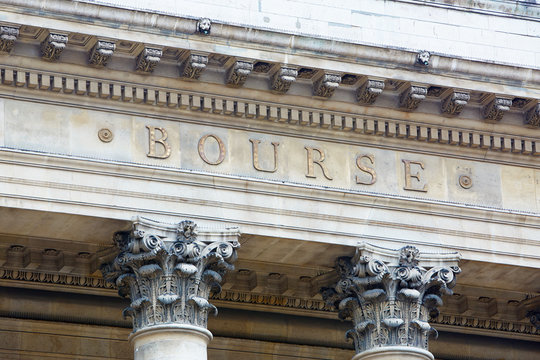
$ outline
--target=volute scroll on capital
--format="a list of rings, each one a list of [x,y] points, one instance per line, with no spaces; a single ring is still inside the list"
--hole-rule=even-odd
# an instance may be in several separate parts
[[[131,304],[124,310],[124,314],[132,317],[134,331],[159,325],[174,324],[184,324],[203,328],[207,328],[207,318],[209,313],[217,314],[217,308],[208,301],[211,291],[217,292],[221,290],[220,284],[226,272],[234,269],[233,263],[236,259],[236,250],[240,245],[238,241],[239,231],[235,228],[228,228],[222,231],[205,231],[200,233],[195,223],[186,219],[175,225],[163,224],[139,218],[134,223],[131,231],[117,232],[114,236],[114,242],[120,251],[117,257],[110,263],[101,267],[106,281],[115,283],[121,296],[130,298]]]
[[[409,346],[427,350],[429,334],[436,332],[427,321],[439,314],[438,308],[442,303],[442,295],[451,295],[456,281],[456,275],[461,271],[457,265],[459,258],[458,254],[421,254],[415,246],[406,246],[398,250],[381,249],[367,244],[361,244],[353,257],[339,257],[336,262],[336,269],[340,279],[334,287],[320,289],[327,304],[337,309],[340,319],[352,319],[354,327],[345,335],[353,340],[357,353],[376,348],[395,346]]]

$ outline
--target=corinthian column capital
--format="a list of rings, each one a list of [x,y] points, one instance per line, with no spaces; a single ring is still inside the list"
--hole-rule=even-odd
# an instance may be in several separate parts
[[[379,349],[383,352],[388,352],[388,348],[392,348],[394,352],[403,349],[410,353],[412,349],[417,354],[410,358],[431,358],[427,351],[429,334],[435,331],[428,322],[429,318],[438,315],[438,308],[442,303],[441,295],[451,294],[457,275],[460,271],[458,265],[459,257],[458,253],[446,254],[422,254],[413,246],[406,246],[398,250],[392,250],[380,248],[363,243],[357,249],[354,257],[341,257],[336,260],[336,269],[340,278],[335,287],[322,289],[323,296],[328,303],[338,309],[340,318],[352,320],[354,327],[345,335],[353,340],[357,354],[356,359],[363,359],[362,354],[374,359],[374,353]]]
[[[175,327],[186,325],[189,329],[198,328],[204,333],[209,334],[206,329],[208,313],[217,313],[217,309],[208,300],[211,289],[220,290],[220,283],[225,272],[234,268],[232,263],[236,258],[236,250],[239,246],[239,232],[237,228],[229,228],[219,231],[198,231],[196,223],[189,221],[183,221],[175,225],[160,223],[137,217],[131,231],[119,232],[115,234],[114,241],[120,252],[114,261],[103,266],[102,271],[106,280],[115,283],[121,296],[131,298],[130,306],[124,310],[124,314],[132,317],[134,334],[154,328],[162,328],[167,325]]]

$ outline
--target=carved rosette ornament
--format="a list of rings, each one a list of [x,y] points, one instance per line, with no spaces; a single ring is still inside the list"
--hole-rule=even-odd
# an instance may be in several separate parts
[[[326,73],[319,79],[318,79],[314,85],[314,96],[320,97],[329,98],[333,95],[335,91],[339,86],[341,82],[341,75],[335,74]]]
[[[496,97],[484,106],[482,112],[484,119],[489,122],[497,122],[501,120],[504,115],[509,109],[512,104],[512,99]]]
[[[237,60],[234,64],[230,70],[227,79],[227,85],[234,87],[239,87],[243,86],[247,79],[247,78],[253,69],[253,62],[249,61],[241,60]]]
[[[383,92],[385,85],[384,80],[379,80],[367,79],[363,84],[363,85],[359,87],[356,94],[357,100],[360,104],[370,105],[374,103],[379,95]]]
[[[271,87],[273,91],[281,94],[285,94],[289,89],[291,85],[296,79],[298,76],[298,70],[294,68],[286,67],[281,67],[276,73],[273,77]]]
[[[182,78],[196,80],[200,77],[201,73],[205,70],[208,63],[208,56],[200,54],[190,54],[180,67],[180,75]]]
[[[415,110],[419,105],[422,100],[424,100],[427,94],[427,87],[419,86],[412,85],[403,91],[400,96],[399,103],[399,107],[405,110],[410,111]]]
[[[236,258],[236,250],[239,246],[238,237],[240,232],[235,228],[229,228],[219,232],[208,231],[199,233],[196,224],[191,221],[183,221],[174,226],[139,218],[135,222],[131,231],[116,233],[114,237],[115,244],[121,251],[112,263],[106,264],[102,268],[105,280],[116,284],[120,295],[131,300],[130,306],[124,309],[124,315],[132,316],[134,333],[166,325],[183,325],[206,329],[208,313],[217,314],[217,309],[208,301],[211,291],[220,292],[220,284],[225,272],[235,269],[232,263]]]
[[[460,114],[464,107],[470,99],[470,95],[467,92],[453,91],[441,102],[441,109],[443,113],[452,116],[456,116]]]
[[[162,50],[160,49],[145,47],[143,51],[139,55],[137,59],[136,70],[141,72],[148,73],[152,73],[159,62],[162,56]]]
[[[15,27],[7,26],[0,26],[0,53],[10,53],[13,48],[16,40],[19,34],[19,28]]]
[[[89,64],[99,67],[104,67],[112,56],[116,48],[116,44],[113,42],[98,40],[96,44],[92,49],[90,53],[89,60]]]
[[[50,33],[41,44],[41,53],[42,59],[50,61],[54,61],[58,60],[66,46],[68,41],[68,36],[63,34]]]
[[[438,316],[438,308],[442,303],[441,295],[450,295],[460,269],[457,265],[459,258],[459,254],[420,254],[419,250],[412,246],[406,246],[397,251],[379,248],[367,244],[363,244],[358,247],[354,257],[342,257],[337,259],[336,268],[340,279],[334,288],[326,288],[320,289],[327,304],[338,309],[340,318],[352,320],[354,327],[345,335],[353,340],[357,354],[367,351],[377,351],[377,348],[398,347],[411,347],[427,351],[429,334],[436,332],[428,322],[429,318]]]

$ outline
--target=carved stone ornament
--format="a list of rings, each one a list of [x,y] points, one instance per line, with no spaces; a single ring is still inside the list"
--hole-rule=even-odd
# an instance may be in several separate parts
[[[234,63],[229,72],[227,79],[227,85],[234,87],[239,87],[243,86],[249,75],[253,69],[253,62],[243,60],[239,60]]]
[[[208,63],[208,56],[200,54],[190,54],[186,60],[182,64],[180,68],[180,73],[183,78],[196,80],[200,77],[201,73],[205,70]]]
[[[325,73],[320,79],[318,79],[314,85],[314,96],[329,98],[333,95],[335,90],[338,88],[341,81],[341,75]]]
[[[211,20],[207,18],[203,18],[198,21],[197,22],[196,26],[197,28],[197,32],[198,32],[204,35],[209,35],[211,30]]]
[[[457,91],[453,91],[441,102],[441,109],[443,113],[453,116],[456,116],[460,114],[464,107],[470,99],[469,93]]]
[[[363,84],[363,85],[359,87],[356,94],[357,100],[360,104],[370,105],[374,103],[379,95],[382,93],[385,86],[384,80],[379,80],[367,79]]]
[[[526,112],[525,117],[525,124],[532,127],[540,127],[540,103],[538,103],[532,108]]]
[[[63,34],[50,33],[41,44],[41,55],[44,60],[53,61],[58,60],[61,54],[65,48],[67,44],[68,40],[68,36]]]
[[[160,223],[145,219],[139,218],[134,221],[133,230],[115,233],[114,241],[120,252],[113,262],[102,266],[101,270],[106,281],[115,283],[121,296],[130,298],[131,304],[124,310],[124,315],[132,316],[134,332],[156,326],[170,324],[184,324],[197,327],[206,328],[208,313],[217,313],[217,309],[208,301],[211,291],[219,292],[222,279],[226,271],[234,270],[232,263],[236,258],[236,250],[240,245],[238,241],[239,233],[236,228],[228,228],[222,231],[198,231],[195,223],[187,220],[174,225]]]
[[[398,250],[384,249],[361,243],[353,257],[341,257],[337,259],[336,268],[340,279],[334,288],[321,288],[322,296],[328,304],[338,309],[340,318],[352,320],[354,327],[347,332],[346,337],[352,339],[357,353],[376,348],[391,346],[407,346],[427,350],[429,334],[436,332],[427,321],[432,317],[436,317],[439,313],[438,308],[442,303],[441,295],[452,294],[451,288],[455,285],[456,275],[461,271],[457,265],[459,258],[459,254],[420,254],[419,250],[413,246],[406,246]]]
[[[296,79],[298,75],[298,70],[294,68],[286,67],[281,67],[275,75],[274,75],[271,86],[272,90],[278,93],[285,94],[289,89],[291,85]]]
[[[493,122],[497,122],[501,120],[505,112],[507,112],[512,104],[512,99],[496,97],[483,107],[483,116],[486,121]]]
[[[149,73],[153,72],[158,63],[159,63],[162,56],[162,49],[151,48],[145,47],[143,51],[140,54],[137,59],[136,70],[142,72]]]
[[[425,66],[429,66],[429,61],[431,56],[430,52],[426,51],[427,50],[423,50],[417,53],[417,57],[416,59],[418,64]]]
[[[412,85],[403,91],[400,96],[399,103],[399,107],[406,110],[411,111],[416,109],[419,105],[422,100],[424,100],[427,94],[427,88],[422,86],[418,86]]]
[[[113,42],[98,40],[94,47],[92,49],[90,53],[89,60],[89,64],[99,67],[104,67],[112,56],[116,48],[116,44]]]
[[[13,48],[16,40],[19,34],[19,28],[15,27],[5,26],[0,26],[0,52],[5,53],[10,53]]]

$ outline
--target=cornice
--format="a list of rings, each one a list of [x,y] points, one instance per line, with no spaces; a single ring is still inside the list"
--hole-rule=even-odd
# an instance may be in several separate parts
[[[80,23],[95,29],[96,33],[87,35],[110,37],[99,28],[113,28],[115,33],[122,33],[124,27],[137,32],[139,36],[144,35],[147,42],[155,42],[155,46],[170,47],[179,42],[189,43],[188,50],[195,51],[209,51],[216,44],[225,45],[219,47],[226,55],[242,57],[243,49],[256,49],[262,53],[280,53],[288,57],[292,55],[305,55],[305,59],[314,58],[333,60],[335,65],[344,64],[355,65],[362,64],[390,69],[399,69],[415,72],[421,72],[428,76],[435,74],[463,79],[467,78],[484,81],[519,86],[528,85],[538,88],[540,81],[540,73],[539,69],[522,68],[511,65],[491,63],[458,58],[443,54],[431,54],[430,65],[428,69],[417,67],[416,62],[417,52],[407,49],[382,47],[375,45],[354,44],[333,39],[321,39],[303,35],[296,35],[261,29],[246,28],[245,26],[215,23],[209,36],[197,34],[197,19],[187,16],[180,17],[119,8],[95,4],[54,0],[44,2],[37,0],[6,0],[3,7],[6,14],[4,22],[16,24],[22,17],[8,14],[24,14],[29,17],[38,16],[59,28],[53,31],[75,32],[74,27],[68,24]],[[295,64],[286,60],[281,61],[298,66],[310,66],[309,62]],[[343,68],[329,68],[330,71],[344,71]],[[140,41],[125,38],[117,41]],[[272,61],[261,57],[260,61]]]

